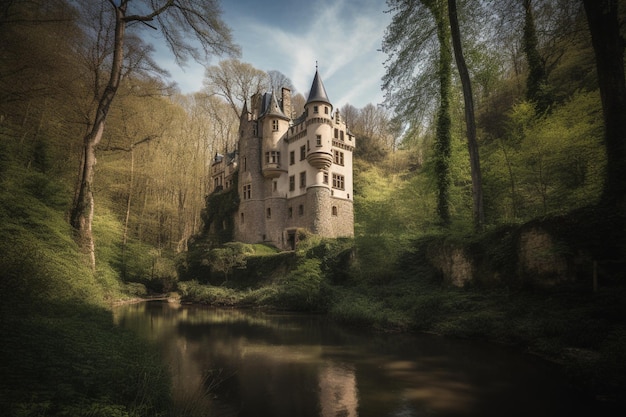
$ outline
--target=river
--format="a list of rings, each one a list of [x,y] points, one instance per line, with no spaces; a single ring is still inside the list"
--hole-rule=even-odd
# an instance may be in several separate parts
[[[346,328],[335,324],[321,316],[210,308],[153,301],[117,307],[113,312],[117,323],[158,344],[172,372],[173,398],[181,415],[227,417],[314,417],[511,416],[598,416],[594,406],[567,384],[554,366],[536,357],[523,354],[513,349],[478,341],[464,341],[429,335],[384,334]]]

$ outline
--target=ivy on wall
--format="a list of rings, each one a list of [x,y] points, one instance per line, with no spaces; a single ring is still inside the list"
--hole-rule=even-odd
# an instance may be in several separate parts
[[[215,243],[222,244],[233,240],[234,234],[234,214],[238,209],[239,205],[238,182],[237,175],[234,175],[233,186],[227,190],[216,191],[210,194],[206,198],[206,207],[202,212],[202,219],[204,223],[204,227],[202,234]]]

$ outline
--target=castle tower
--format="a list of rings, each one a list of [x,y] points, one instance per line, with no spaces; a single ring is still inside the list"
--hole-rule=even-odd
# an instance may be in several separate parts
[[[331,223],[328,219],[331,208],[331,190],[328,178],[328,171],[332,163],[332,107],[317,68],[305,106],[307,137],[306,145],[307,149],[306,159],[310,166],[312,180],[307,189],[306,206],[308,210],[308,227],[312,233],[328,236],[332,234]]]
[[[290,118],[285,115],[277,100],[274,92],[265,94],[262,112],[258,122],[262,128],[262,169],[263,177],[265,228],[262,241],[271,242],[280,247],[282,244],[284,223],[286,211],[286,195],[285,191],[287,174],[286,151],[282,138],[289,128]]]
[[[254,116],[258,111],[257,106],[259,101],[258,97],[253,96],[251,113],[247,108],[246,102],[240,117],[239,140],[238,184],[240,201],[238,211],[234,223],[234,239],[243,242],[257,242],[263,240],[263,232],[265,228],[264,207],[263,177],[261,167],[262,140],[259,136],[259,129],[258,122]]]

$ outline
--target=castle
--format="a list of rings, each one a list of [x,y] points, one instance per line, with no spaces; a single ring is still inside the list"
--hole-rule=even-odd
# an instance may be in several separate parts
[[[334,111],[317,68],[303,113],[295,119],[292,115],[291,91],[283,87],[279,97],[274,93],[255,94],[251,98],[251,109],[245,102],[240,119],[238,151],[224,155],[216,155],[211,168],[212,191],[227,190],[237,185],[239,197],[239,206],[232,219],[233,237],[235,241],[250,243],[266,242],[287,250],[295,249],[298,231],[303,229],[324,237],[352,237],[354,232],[353,191],[353,172],[352,167],[355,138],[349,131],[338,110]]]

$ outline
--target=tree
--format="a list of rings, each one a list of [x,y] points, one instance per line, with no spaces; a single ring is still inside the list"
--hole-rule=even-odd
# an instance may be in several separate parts
[[[251,64],[239,61],[238,59],[229,59],[220,62],[217,66],[211,66],[206,70],[205,77],[205,85],[209,95],[216,95],[226,100],[237,118],[241,115],[243,103],[255,94],[264,92],[269,86],[269,77],[267,73],[261,70],[254,68]]]
[[[437,37],[439,44],[439,63],[438,68],[440,105],[437,115],[435,149],[435,172],[437,184],[437,212],[444,227],[450,224],[449,196],[450,178],[451,132],[450,101],[451,89],[451,50],[449,38],[449,31],[445,19],[445,6],[443,0],[427,0],[426,4],[434,16],[437,28]]]
[[[436,117],[435,168],[437,187],[437,212],[443,225],[448,225],[450,221],[449,196],[450,178],[451,128],[450,105],[451,83],[451,51],[446,13],[446,3],[442,0],[429,0],[411,1],[387,0],[394,15],[384,37],[382,50],[389,55],[386,65],[386,72],[383,78],[383,88],[387,91],[386,100],[394,109],[399,117],[413,124],[420,121],[418,115],[428,111],[432,106],[435,97],[440,99]],[[437,84],[439,93],[433,92]]]
[[[81,167],[75,200],[70,213],[70,222],[75,231],[75,235],[79,245],[89,253],[92,268],[95,268],[95,251],[92,230],[92,223],[94,211],[94,197],[93,193],[96,158],[96,148],[102,139],[108,113],[116,95],[125,70],[125,61],[127,49],[126,40],[131,36],[127,29],[146,27],[159,28],[177,63],[184,64],[189,57],[200,61],[212,54],[237,53],[237,48],[233,45],[229,30],[220,19],[218,5],[215,1],[173,0],[159,2],[153,1],[109,0],[102,3],[106,8],[100,22],[89,22],[95,27],[102,27],[102,23],[110,22],[113,29],[113,37],[105,39],[107,48],[111,53],[106,73],[108,79],[103,90],[96,90],[94,98],[94,110],[91,115],[87,132],[83,138],[83,146]],[[186,36],[194,38],[199,44],[192,44]]]
[[[291,80],[284,74],[279,71],[275,70],[266,71],[269,77],[270,90],[279,93],[283,87],[289,89],[293,92],[295,92],[295,88]]]
[[[528,67],[528,72],[526,84],[526,98],[537,105],[539,113],[546,111],[551,103],[548,91],[547,73],[545,68],[545,64],[538,50],[538,42],[532,8],[532,0],[523,0],[524,11],[525,13],[523,37],[523,48],[526,56]]]
[[[456,0],[448,0],[448,12],[455,58],[462,85],[465,107],[465,112],[466,130],[470,160],[472,183],[473,209],[473,216],[474,226],[477,231],[482,230],[484,223],[484,214],[482,184],[482,180],[474,111],[474,105],[472,88],[469,73],[462,50],[460,30],[458,21],[457,12]]]
[[[213,270],[224,273],[225,283],[227,283],[230,275],[234,268],[245,268],[247,262],[246,259],[246,255],[242,250],[241,245],[236,243],[227,243],[222,247],[211,249],[209,252],[209,262]]]
[[[606,203],[619,205],[623,208],[626,201],[626,87],[624,65],[624,39],[621,34],[618,16],[618,2],[613,0],[583,0],[595,55],[596,63],[605,127],[605,143],[607,159],[606,178],[602,198]]]

